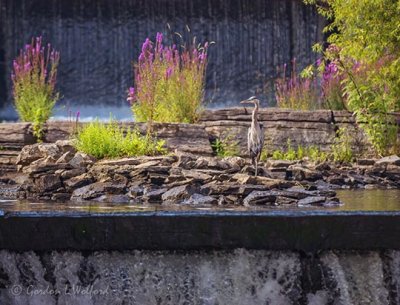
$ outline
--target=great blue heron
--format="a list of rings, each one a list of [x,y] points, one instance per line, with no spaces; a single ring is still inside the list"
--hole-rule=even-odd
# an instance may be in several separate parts
[[[258,173],[258,163],[260,159],[264,143],[264,134],[262,125],[258,121],[259,100],[254,96],[253,96],[248,99],[240,102],[242,104],[254,104],[254,109],[252,113],[252,122],[250,127],[248,131],[248,151],[250,156],[252,160],[252,163],[255,168],[255,177]]]

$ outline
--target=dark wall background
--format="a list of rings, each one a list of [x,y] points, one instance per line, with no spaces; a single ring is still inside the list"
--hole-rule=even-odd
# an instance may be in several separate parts
[[[43,35],[45,42],[51,42],[61,53],[61,60],[58,87],[63,97],[62,103],[74,105],[125,105],[126,91],[132,82],[132,61],[137,59],[143,42],[147,36],[153,38],[158,30],[167,34],[167,22],[174,31],[183,33],[187,24],[199,41],[216,41],[210,51],[210,59],[207,78],[207,97],[215,105],[236,103],[241,99],[254,94],[264,94],[264,104],[271,95],[268,88],[264,88],[276,75],[276,67],[296,57],[302,67],[316,59],[310,48],[315,42],[321,40],[323,23],[313,8],[304,6],[300,0],[37,0],[0,0],[0,109],[11,105],[11,86],[10,82],[11,64],[19,49],[29,42],[32,36]],[[271,97],[268,103],[274,103]]]

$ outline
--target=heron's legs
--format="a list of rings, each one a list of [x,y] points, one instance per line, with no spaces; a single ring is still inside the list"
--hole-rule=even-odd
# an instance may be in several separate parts
[[[259,175],[258,174],[258,161],[259,160],[255,159],[255,176]]]

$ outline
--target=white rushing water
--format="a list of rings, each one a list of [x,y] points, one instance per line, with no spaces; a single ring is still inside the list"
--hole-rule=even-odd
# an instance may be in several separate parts
[[[395,251],[379,252],[325,252],[311,262],[298,253],[288,252],[250,251],[240,249],[233,251],[219,251],[165,252],[149,251],[81,253],[73,252],[36,253],[32,252],[17,253],[6,251],[0,251],[0,304],[11,305],[72,304],[76,305],[107,304],[168,304],[241,305],[264,304],[274,305],[297,304],[319,305],[328,304],[342,305],[357,304],[399,304],[400,253]]]

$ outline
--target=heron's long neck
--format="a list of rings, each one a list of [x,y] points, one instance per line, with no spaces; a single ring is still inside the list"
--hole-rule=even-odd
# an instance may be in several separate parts
[[[258,122],[258,112],[259,108],[258,104],[255,104],[255,107],[252,114],[252,124],[256,125]]]

